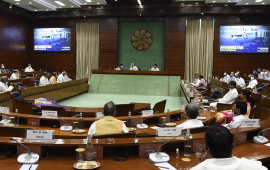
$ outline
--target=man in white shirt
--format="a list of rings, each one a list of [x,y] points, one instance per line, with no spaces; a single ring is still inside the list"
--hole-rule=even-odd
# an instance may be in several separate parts
[[[131,63],[130,70],[137,71],[138,71],[138,69],[135,65],[134,67],[134,63]]]
[[[259,161],[251,160],[244,158],[238,158],[234,156],[232,156],[232,151],[234,148],[234,138],[230,131],[226,128],[222,126],[218,125],[213,125],[209,127],[208,128],[205,134],[205,139],[208,150],[206,154],[201,158],[201,163],[194,167],[190,169],[193,170],[267,170],[267,168],[263,166],[261,162]]]
[[[40,79],[39,86],[44,86],[51,83],[49,81],[48,79],[48,75],[49,76],[47,72],[46,72],[44,73],[43,74],[43,75]]]
[[[61,83],[66,82],[72,80],[66,75],[68,74],[64,71],[58,76],[57,81],[57,83]]]
[[[200,79],[199,78],[200,75],[197,71],[195,74],[195,78],[194,83],[191,83],[192,86],[197,87],[198,87],[200,83]]]
[[[4,64],[1,64],[0,73],[0,74],[4,73],[8,73],[9,71],[5,69],[5,68]]]
[[[239,72],[238,72],[234,75],[236,76],[235,81],[237,86],[244,87],[245,86],[245,82],[244,79],[240,77],[241,73]]]
[[[14,71],[10,78],[11,80],[18,79],[20,78],[20,74],[18,70],[14,70]]]
[[[224,82],[228,83],[231,77],[230,78],[230,74],[229,76],[227,71],[224,72],[223,82]]]
[[[256,79],[254,74],[252,74],[250,78],[252,80],[249,82],[249,86],[248,84],[247,88],[254,89],[256,87],[258,83]]]
[[[232,109],[233,114],[236,115],[238,115],[233,118],[233,120],[228,124],[223,125],[229,129],[236,128],[240,126],[241,122],[241,120],[246,119],[250,119],[248,118],[250,117],[246,116],[247,112],[247,103],[244,101],[238,100],[240,101],[235,101],[235,104]]]
[[[151,71],[159,71],[159,68],[157,68],[157,63],[156,65],[155,63],[153,68],[151,68]]]
[[[0,78],[1,79],[0,84],[0,92],[12,91],[14,87],[13,88],[13,83],[11,82],[9,87],[7,84],[7,78],[8,77],[4,76]]]
[[[115,70],[124,70],[123,65],[124,64],[120,64]]]
[[[176,126],[179,127],[183,129],[190,129],[195,128],[202,127],[204,126],[201,120],[197,120],[196,118],[198,117],[199,113],[199,106],[194,103],[191,103],[187,104],[185,108],[185,112],[187,120],[183,123],[179,125]]]
[[[30,62],[28,65],[29,66],[25,68],[25,72],[33,72],[34,70],[31,66]]]
[[[124,122],[114,118],[114,117],[116,114],[116,108],[115,104],[112,101],[105,104],[102,113],[103,113],[105,117],[92,123],[92,124],[89,129],[88,134],[92,135],[90,136],[97,135],[113,134],[120,133],[127,133],[129,132]]]
[[[217,102],[210,103],[210,106],[212,106],[216,108],[217,108],[217,103],[232,104],[238,96],[239,95],[237,89],[235,88],[236,86],[236,82],[234,81],[230,81],[228,85],[229,89],[230,89],[228,93],[227,94],[223,96],[223,98],[217,100]]]

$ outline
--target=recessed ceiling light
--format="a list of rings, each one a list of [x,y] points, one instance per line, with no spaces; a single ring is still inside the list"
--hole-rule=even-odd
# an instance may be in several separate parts
[[[71,6],[72,8],[74,7],[72,6]]]
[[[20,3],[15,3],[18,4]]]
[[[91,6],[88,7],[91,8]]]
[[[205,13],[200,13],[203,15]]]
[[[197,2],[194,4],[199,4]]]
[[[19,0],[14,0],[17,1],[21,1]]]
[[[37,11],[36,9],[35,11]]]
[[[248,5],[248,3],[245,4]]]
[[[59,8],[62,8],[60,5]]]
[[[59,5],[64,6],[66,5],[59,1],[53,1]]]
[[[216,2],[214,1],[213,1],[214,3]]]
[[[139,0],[137,0],[138,4],[141,5],[141,1]]]
[[[88,3],[83,3],[86,4]]]
[[[92,0],[84,0],[87,2],[92,2]]]
[[[10,3],[9,8],[12,9],[12,4],[11,5]]]
[[[99,4],[101,3],[96,3]]]
[[[264,4],[266,3],[261,3]]]
[[[232,1],[227,1],[230,2]]]
[[[114,0],[116,1],[118,0]]]
[[[85,15],[84,18],[86,17]]]
[[[32,4],[32,2],[29,2],[29,4]]]
[[[141,17],[141,14],[140,15]]]
[[[48,9],[45,10],[48,11]]]

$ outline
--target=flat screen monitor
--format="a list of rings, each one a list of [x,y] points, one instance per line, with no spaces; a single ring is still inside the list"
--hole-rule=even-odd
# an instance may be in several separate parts
[[[34,51],[46,51],[51,52],[49,51],[58,52],[64,52],[71,51],[71,28],[35,28],[34,31]]]
[[[269,53],[269,46],[270,30],[270,26],[250,25],[244,25],[240,26],[220,26],[219,47],[219,52],[222,53]]]

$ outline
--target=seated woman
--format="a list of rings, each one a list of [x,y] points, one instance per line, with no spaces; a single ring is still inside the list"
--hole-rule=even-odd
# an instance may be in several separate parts
[[[221,125],[226,124],[231,122],[233,120],[234,116],[231,110],[226,111],[219,112],[215,115],[216,119],[216,123],[214,124]],[[225,120],[226,118],[224,117],[227,117],[227,119],[226,123]],[[233,107],[232,110],[234,109]]]
[[[200,84],[195,88],[200,89],[206,89],[206,82],[203,76],[201,75],[199,76]]]

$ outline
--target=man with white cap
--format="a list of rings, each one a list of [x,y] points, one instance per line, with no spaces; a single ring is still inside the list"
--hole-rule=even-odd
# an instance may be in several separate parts
[[[134,63],[131,63],[130,70],[137,71],[138,71],[138,69],[135,65],[134,67]]]
[[[57,84],[58,83],[66,82],[72,80],[66,75],[68,74],[64,71],[58,76],[57,80]]]

